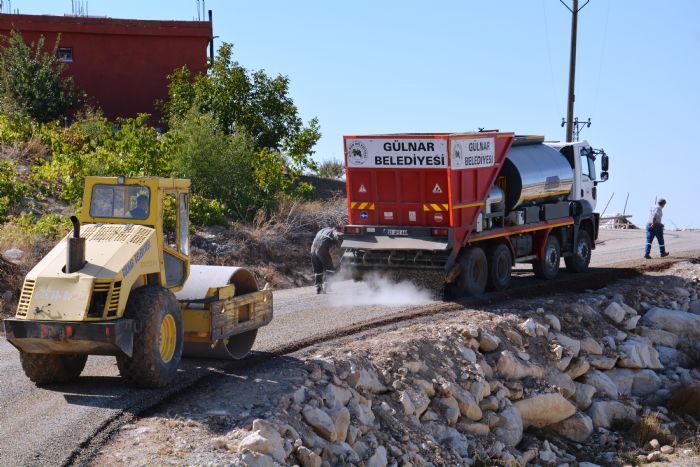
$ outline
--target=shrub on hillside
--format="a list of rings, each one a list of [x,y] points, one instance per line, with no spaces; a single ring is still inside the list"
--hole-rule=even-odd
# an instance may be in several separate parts
[[[295,186],[287,175],[285,159],[277,152],[257,148],[252,138],[246,132],[236,132],[228,134],[218,128],[215,118],[211,114],[201,113],[193,109],[183,117],[174,118],[169,132],[173,154],[173,173],[177,176],[191,178],[193,193],[212,200],[218,200],[224,205],[228,216],[240,220],[252,219],[259,210],[270,211],[274,209],[279,193],[286,193],[301,196],[310,189],[307,185]]]
[[[17,172],[15,162],[0,160],[0,222],[5,222],[8,216],[11,212],[12,208],[17,208],[21,201],[23,196],[27,193],[28,189],[27,185],[22,182]]]
[[[321,162],[318,167],[317,174],[321,177],[329,178],[334,179],[340,179],[344,177],[345,173],[345,167],[343,161],[336,159],[332,159]]]
[[[50,160],[34,169],[35,173],[34,179],[46,195],[56,197],[74,204],[80,203],[83,192],[84,177],[91,175],[112,176],[120,175],[131,176],[170,176],[172,169],[170,138],[158,134],[156,130],[147,124],[148,114],[142,114],[135,118],[120,119],[117,127],[98,114],[91,113],[82,116],[68,127],[63,127],[55,123],[44,125],[41,130],[41,137],[53,154]]]
[[[79,94],[71,77],[62,76],[65,66],[58,60],[57,51],[60,35],[51,51],[44,51],[45,40],[43,36],[35,43],[26,44],[21,34],[13,30],[8,38],[2,38],[0,45],[0,99],[4,102],[3,107],[9,106],[42,123],[49,122],[65,115],[68,111],[77,107],[79,102]]]

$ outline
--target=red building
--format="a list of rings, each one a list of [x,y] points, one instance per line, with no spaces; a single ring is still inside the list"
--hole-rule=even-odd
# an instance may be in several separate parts
[[[207,47],[212,37],[212,27],[210,22],[190,21],[160,21],[62,16],[0,14],[0,35],[8,35],[13,29],[21,32],[26,42],[36,42],[41,36],[45,37],[45,49],[51,50],[60,33],[59,58],[66,63],[67,73],[74,77],[75,84],[92,98],[91,102],[102,108],[106,117],[112,119],[118,117],[132,117],[141,112],[149,113],[159,117],[154,105],[157,100],[164,100],[167,96],[167,76],[176,69],[185,65],[194,73],[206,72]]]

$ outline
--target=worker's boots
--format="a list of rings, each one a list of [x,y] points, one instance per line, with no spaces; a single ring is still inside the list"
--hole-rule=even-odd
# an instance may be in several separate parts
[[[669,255],[669,252],[665,252],[660,254],[661,257],[665,257]]]

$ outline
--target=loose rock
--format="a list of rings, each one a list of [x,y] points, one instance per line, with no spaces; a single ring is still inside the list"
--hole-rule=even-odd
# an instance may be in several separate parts
[[[514,404],[516,408],[521,414],[523,425],[526,428],[531,426],[540,427],[551,425],[566,419],[573,415],[576,411],[576,407],[568,401],[560,394],[555,393],[550,394],[541,394],[519,401]]]
[[[581,443],[586,441],[590,437],[593,432],[594,427],[591,418],[584,414],[580,413],[576,413],[567,419],[552,425],[551,427],[555,432],[572,441]]]
[[[595,427],[610,428],[614,422],[636,422],[638,418],[634,409],[618,401],[595,401],[587,413],[592,420]]]
[[[335,442],[337,439],[336,429],[335,424],[329,415],[323,411],[309,405],[305,405],[302,411],[302,414],[307,423],[321,436],[328,441]]]
[[[647,312],[644,316],[643,322],[651,327],[667,331],[683,337],[689,337],[695,339],[700,338],[700,315],[679,311],[660,308],[653,308]]]
[[[483,352],[491,352],[496,350],[500,344],[500,339],[496,336],[486,331],[482,331],[480,335],[479,340],[480,350]]]
[[[593,386],[596,390],[598,394],[603,395],[611,399],[617,400],[619,396],[619,392],[617,387],[613,381],[605,374],[597,370],[590,371],[580,379],[583,383]]]
[[[521,379],[527,377],[533,377],[540,378],[544,376],[544,370],[539,366],[522,361],[511,352],[509,351],[503,351],[498,361],[496,371],[507,379]]]

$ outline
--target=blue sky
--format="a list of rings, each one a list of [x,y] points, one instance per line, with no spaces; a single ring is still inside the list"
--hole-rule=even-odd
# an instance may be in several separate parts
[[[549,139],[564,139],[561,119],[566,113],[570,25],[570,14],[558,0],[403,1],[207,0],[206,7],[213,9],[216,41],[234,42],[237,60],[247,67],[290,76],[292,95],[304,120],[318,116],[323,136],[317,147],[317,159],[342,158],[342,135],[387,132],[468,131],[483,127],[525,134],[543,134]],[[610,181],[599,186],[599,212],[614,193],[606,213],[622,212],[629,191],[628,211],[636,224],[643,224],[656,195],[668,199],[664,220],[668,228],[700,227],[699,197],[698,112],[700,105],[700,2],[689,0],[666,1],[592,0],[580,13],[579,26],[575,116],[594,121],[581,135],[595,147],[605,148],[611,159]],[[190,20],[196,15],[196,0],[109,1],[89,0],[89,14],[125,18]],[[13,0],[12,6],[27,14],[70,14],[71,0]]]

